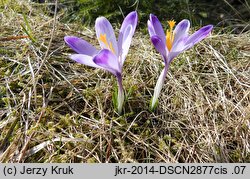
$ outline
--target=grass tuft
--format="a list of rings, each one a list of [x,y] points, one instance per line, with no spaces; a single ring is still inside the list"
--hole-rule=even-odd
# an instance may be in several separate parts
[[[63,37],[67,35],[75,35],[81,37],[97,46],[94,30],[83,27],[78,24],[63,24],[58,21],[63,12],[56,13],[55,18],[43,15],[42,8],[32,8],[33,4],[23,1],[6,0],[0,6],[0,37],[6,38],[0,42],[0,162],[7,162],[152,162],[250,162],[250,122],[250,31],[238,35],[214,33],[209,37],[190,50],[178,56],[171,64],[159,101],[159,105],[153,113],[148,111],[149,104],[156,81],[162,69],[162,60],[151,44],[148,35],[137,32],[126,60],[123,73],[123,83],[126,94],[126,99],[123,116],[119,116],[115,111],[112,102],[112,94],[114,89],[115,79],[110,73],[75,63],[68,58],[69,54],[74,53],[64,44]],[[8,38],[29,35],[24,28],[25,24],[35,41],[29,38],[14,39]]]

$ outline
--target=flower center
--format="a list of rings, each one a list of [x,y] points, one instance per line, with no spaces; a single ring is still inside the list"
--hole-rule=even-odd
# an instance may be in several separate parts
[[[115,54],[115,52],[113,46],[111,42],[108,43],[106,36],[106,34],[100,34],[100,37],[99,38],[101,42],[103,42],[107,49],[110,49],[108,50],[113,51],[111,52]]]
[[[168,23],[170,28],[166,31],[166,45],[169,51],[171,50],[174,39],[173,27],[175,26],[175,21],[173,20],[169,21],[167,21]]]

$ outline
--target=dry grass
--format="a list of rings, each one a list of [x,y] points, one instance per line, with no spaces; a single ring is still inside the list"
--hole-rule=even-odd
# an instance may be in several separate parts
[[[122,116],[118,116],[114,111],[112,103],[112,94],[113,88],[116,83],[115,79],[110,73],[75,63],[66,57],[73,52],[64,44],[63,37],[67,35],[75,35],[97,44],[93,30],[86,29],[78,24],[62,24],[57,21],[61,14],[57,14],[56,18],[47,17],[42,12],[42,8],[35,9],[25,1],[3,0],[0,7],[0,98],[0,162],[7,162],[250,162],[250,37],[250,32],[238,35],[213,33],[210,37],[183,54],[173,61],[163,88],[157,110],[153,113],[148,112],[149,102],[152,95],[154,86],[162,68],[162,62],[161,58],[151,45],[148,36],[139,32],[135,36],[125,64],[123,73],[124,87],[127,93],[127,99]],[[26,35],[22,27],[28,28],[28,34],[35,38],[35,43],[28,38],[10,40],[5,37]],[[27,14],[27,23],[21,13]]]

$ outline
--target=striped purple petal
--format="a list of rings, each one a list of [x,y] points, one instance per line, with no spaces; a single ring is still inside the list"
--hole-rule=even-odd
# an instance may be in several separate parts
[[[188,40],[186,40],[188,37],[180,39],[178,39],[180,40],[176,42],[169,53],[167,59],[168,57],[168,62],[170,62],[178,55],[184,51],[192,47],[194,45],[190,44],[187,44],[186,41]]]
[[[117,56],[114,55],[110,50],[104,49],[103,49],[94,57],[93,61],[96,65],[100,66],[108,71],[109,71],[115,75],[115,76],[119,76],[121,75],[121,71],[118,60]]]
[[[165,44],[166,38],[166,37],[162,26],[160,22],[156,16],[152,14],[150,14],[150,20],[148,24],[148,27],[150,28],[148,28],[150,35],[156,35],[160,38],[161,38],[162,42],[164,42]],[[153,33],[154,31],[154,34]]]
[[[156,32],[155,34],[154,28],[150,20],[148,20],[147,23],[149,33],[150,37],[154,35],[156,35]]]
[[[130,13],[129,13],[125,18],[122,24],[119,35],[118,40],[119,57],[120,55],[121,57],[121,63],[123,64],[124,62],[129,49],[132,39],[133,36],[136,28],[138,19],[137,13],[138,12],[134,11]]]
[[[86,55],[82,54],[72,54],[74,55],[70,55],[70,58],[75,61],[82,64],[93,67],[98,68],[103,68],[97,65],[93,62],[93,57],[91,56]]]
[[[200,29],[193,34],[189,37],[186,43],[188,44],[190,43],[194,45],[195,44],[199,42],[209,35],[209,34],[212,30],[213,29],[213,25],[209,25],[205,26]]]
[[[96,35],[102,49],[108,49],[112,51],[113,49],[114,53],[118,54],[118,50],[117,43],[114,31],[112,26],[108,20],[104,17],[100,17],[96,19],[95,25]]]
[[[151,37],[151,41],[158,52],[165,58],[166,58],[167,54],[166,46],[164,42],[162,42],[162,39],[156,35],[155,35]]]
[[[67,45],[71,48],[76,52],[80,54],[84,54],[89,56],[93,56],[94,55],[98,52],[96,48],[86,41],[80,38],[73,36],[65,36],[64,39]]]
[[[185,20],[183,20],[177,24],[174,30],[174,40],[173,44],[180,40],[180,39],[185,38],[188,36],[188,32],[190,27],[190,23],[189,20],[183,19]]]

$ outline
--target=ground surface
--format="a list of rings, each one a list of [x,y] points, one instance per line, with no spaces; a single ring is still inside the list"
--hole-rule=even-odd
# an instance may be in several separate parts
[[[73,53],[65,44],[62,38],[66,35],[76,35],[97,45],[94,29],[83,27],[79,24],[63,24],[58,21],[63,12],[59,12],[54,18],[44,15],[41,8],[36,8],[25,1],[6,1],[0,8],[0,136],[0,162],[7,162],[250,162],[250,36],[250,31],[235,35],[229,33],[223,34],[217,29],[206,39],[188,51],[178,56],[172,63],[165,82],[159,101],[159,105],[155,112],[148,112],[149,101],[152,96],[154,86],[162,68],[162,60],[160,56],[151,45],[148,35],[140,32],[136,33],[124,67],[123,76],[127,99],[123,111],[123,115],[119,116],[114,110],[112,102],[112,93],[117,81],[110,73],[75,63],[68,58],[69,54]]]

